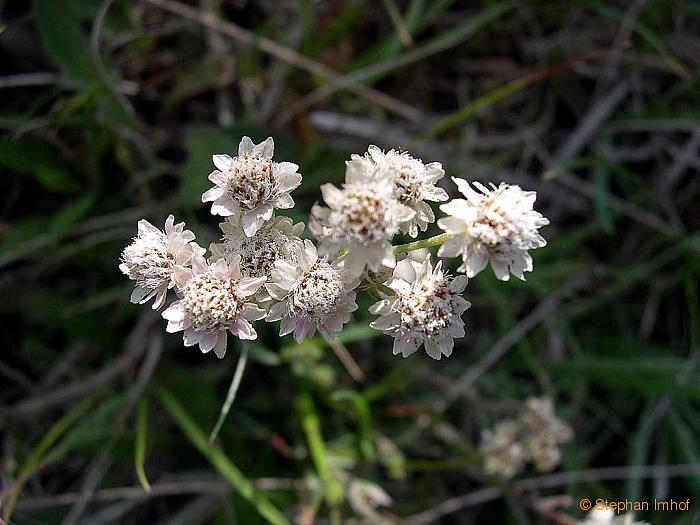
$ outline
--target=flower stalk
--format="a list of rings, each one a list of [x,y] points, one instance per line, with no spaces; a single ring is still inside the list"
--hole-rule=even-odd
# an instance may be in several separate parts
[[[229,388],[225,402],[221,410],[217,421],[209,437],[209,441],[213,443],[218,435],[226,419],[232,405],[235,400],[246,366],[249,350],[249,346],[242,342],[242,347],[241,354],[238,360],[232,381]]]
[[[393,251],[395,254],[406,253],[416,250],[440,246],[447,241],[456,235],[449,233],[444,233],[432,237],[400,245],[394,246]]]

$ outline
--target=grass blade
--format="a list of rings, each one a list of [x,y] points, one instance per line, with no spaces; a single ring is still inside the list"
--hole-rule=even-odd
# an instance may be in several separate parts
[[[228,391],[227,396],[214,428],[209,437],[209,442],[214,442],[218,434],[224,423],[237,394],[246,365],[249,351],[249,346],[243,343],[242,352],[237,364],[231,384]]]
[[[308,392],[303,392],[299,395],[298,402],[298,406],[301,418],[301,424],[305,434],[309,448],[309,451],[319,476],[325,488],[326,499],[331,509],[336,508],[343,498],[343,488],[333,475],[329,466],[326,448],[321,431],[320,419],[316,411],[311,397]]]
[[[257,510],[261,516],[274,525],[292,525],[285,517],[264,495],[257,491],[253,484],[249,481],[228,457],[218,448],[209,442],[206,436],[191,417],[174,397],[171,393],[161,388],[157,393],[162,404],[192,443],[209,461],[216,470],[231,484],[233,488]]]
[[[20,471],[16,481],[9,494],[4,505],[3,518],[4,522],[9,523],[13,511],[22,489],[26,483],[39,468],[43,459],[49,450],[61,437],[90,407],[94,401],[93,396],[85,399],[73,408],[53,425],[44,436],[29,457]]]
[[[139,481],[146,492],[151,492],[151,487],[146,475],[144,467],[147,431],[148,409],[148,400],[144,396],[138,405],[135,450],[135,468]]]

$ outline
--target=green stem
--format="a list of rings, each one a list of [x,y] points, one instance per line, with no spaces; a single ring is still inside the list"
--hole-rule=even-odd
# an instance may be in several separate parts
[[[209,440],[210,442],[214,442],[224,423],[237,394],[246,365],[249,351],[248,344],[242,343],[242,353],[237,363],[233,378],[227,394],[226,400],[221,410],[216,424],[210,435]]]
[[[343,497],[343,487],[333,475],[329,466],[326,448],[321,431],[320,419],[316,411],[311,397],[308,392],[301,392],[298,398],[298,405],[301,418],[301,424],[306,435],[309,451],[319,476],[324,486],[326,498],[331,511],[337,508]]]
[[[145,460],[146,441],[147,435],[148,405],[148,399],[145,397],[141,399],[138,407],[137,416],[136,436],[135,447],[135,469],[140,482],[146,492],[151,492],[151,487],[146,475],[144,466]]]
[[[405,253],[420,249],[433,247],[441,245],[448,240],[455,236],[454,234],[444,233],[432,237],[392,247],[395,254],[396,253]]]
[[[158,394],[161,403],[195,446],[244,499],[248,501],[266,520],[274,525],[291,525],[284,515],[262,494],[252,484],[224,453],[224,452],[208,441],[207,437],[191,417],[173,396],[170,392],[164,389],[159,389]]]
[[[383,294],[388,296],[392,296],[396,295],[396,291],[386,285],[382,283],[376,282],[372,283],[372,287],[378,295],[378,299],[382,299],[378,292],[382,292]]]

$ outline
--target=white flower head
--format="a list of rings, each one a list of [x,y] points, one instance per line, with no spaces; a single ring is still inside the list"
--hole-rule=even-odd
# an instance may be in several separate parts
[[[211,243],[210,249],[212,253],[211,260],[222,258],[231,263],[235,258],[239,258],[241,275],[245,277],[264,277],[269,280],[276,260],[283,260],[291,264],[296,264],[303,249],[303,243],[299,237],[305,228],[303,223],[294,224],[290,218],[278,216],[267,222],[251,238],[246,235],[238,219],[229,216],[220,226],[223,232],[222,243]],[[265,287],[261,287],[256,296],[257,301],[264,301],[270,298]]]
[[[119,268],[130,279],[137,282],[130,298],[131,302],[142,304],[155,297],[152,309],[158,309],[162,307],[166,299],[167,291],[175,286],[174,273],[176,266],[188,266],[191,262],[192,258],[195,254],[202,255],[206,251],[195,243],[195,236],[193,232],[184,229],[185,223],[174,224],[174,215],[169,215],[165,223],[165,231],[160,230],[144,219],[138,222],[138,232],[132,243],[124,249],[121,256]]]
[[[382,265],[394,268],[395,264],[395,257],[392,250],[391,239],[399,230],[399,225],[415,216],[415,211],[397,201],[392,190],[392,184],[385,180],[370,181],[364,180],[352,180],[345,183],[341,190],[332,184],[323,184],[321,189],[325,202],[329,207],[313,206],[310,228],[319,240],[319,251],[326,255],[337,255],[342,248],[349,250],[343,257],[346,269],[353,275],[359,277],[366,268],[372,271],[379,271]]]
[[[475,276],[490,263],[498,279],[507,281],[511,274],[524,281],[524,272],[533,271],[533,262],[528,250],[545,246],[547,241],[537,232],[539,228],[548,224],[548,220],[533,209],[537,194],[532,191],[523,191],[519,186],[502,183],[497,187],[493,185],[489,189],[476,181],[472,184],[480,191],[476,192],[465,179],[452,178],[466,199],[455,199],[439,207],[448,216],[437,221],[441,229],[455,236],[443,244],[438,251],[439,257],[451,257],[462,256],[464,262],[458,269],[471,277]]]
[[[520,432],[518,424],[514,421],[507,420],[497,424],[493,429],[487,429],[483,431],[479,450],[483,460],[484,471],[489,474],[512,478],[524,468],[526,461],[525,449],[520,442]]]
[[[602,509],[592,509],[584,522],[587,525],[610,525],[615,522],[616,514],[614,510],[606,508]]]
[[[209,175],[209,180],[216,185],[202,195],[202,202],[213,202],[211,211],[214,215],[239,217],[246,236],[253,236],[264,223],[272,218],[275,209],[289,209],[295,205],[289,193],[300,185],[302,178],[301,174],[297,173],[298,165],[288,162],[277,163],[272,161],[274,146],[271,136],[257,146],[246,135],[239,144],[238,156],[233,158],[227,155],[213,155],[213,163],[217,169]]]
[[[372,145],[364,156],[354,154],[347,163],[346,181],[361,179],[385,179],[393,183],[393,192],[398,202],[412,209],[415,213],[411,218],[404,221],[400,224],[400,231],[406,233],[415,238],[419,231],[426,231],[428,224],[435,222],[435,216],[430,206],[426,201],[442,202],[448,200],[448,193],[443,189],[434,185],[443,178],[445,173],[440,163],[436,162],[425,164],[419,159],[412,157],[409,153],[398,151],[392,149],[386,153],[376,146]]]
[[[180,285],[180,299],[174,302],[161,314],[169,322],[165,331],[172,333],[184,330],[184,344],[187,348],[198,344],[203,354],[213,350],[220,359],[225,355],[227,344],[227,331],[243,340],[253,340],[257,338],[257,334],[250,322],[264,318],[266,312],[248,300],[265,283],[265,278],[245,278],[241,276],[238,259],[234,259],[230,264],[221,258],[209,265],[202,256],[196,255],[192,261],[192,268],[178,269],[176,277]]]
[[[465,335],[464,323],[460,316],[470,307],[470,303],[460,296],[467,284],[466,276],[448,277],[442,270],[441,261],[433,268],[430,259],[426,258],[423,262],[405,259],[397,264],[393,277],[386,285],[396,292],[371,306],[370,312],[381,316],[369,325],[394,337],[393,353],[407,357],[424,345],[429,356],[438,360],[444,355],[450,357],[454,344],[454,339]]]
[[[521,415],[521,420],[524,426],[524,442],[531,460],[540,472],[549,472],[555,469],[561,462],[562,457],[560,445],[571,440],[573,436],[573,431],[568,425],[557,417],[552,400],[546,397],[538,398],[531,397],[526,400],[525,410]]]
[[[311,241],[305,240],[303,250],[296,264],[291,264],[283,260],[275,261],[272,273],[272,281],[265,286],[276,303],[272,305],[266,319],[268,321],[281,321],[280,336],[292,333],[298,343],[313,335],[317,329],[326,336],[333,338],[351,318],[351,313],[357,309],[355,289],[359,281],[346,272],[339,262],[328,262],[326,258],[319,258],[316,248]]]
[[[578,522],[579,525],[648,525],[648,522],[642,521],[636,521],[632,513],[622,515],[618,515],[616,511],[611,508],[594,508],[584,520]]]

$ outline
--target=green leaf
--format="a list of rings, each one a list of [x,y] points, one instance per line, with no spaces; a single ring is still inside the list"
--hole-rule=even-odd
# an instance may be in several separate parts
[[[54,448],[46,457],[45,461],[50,462],[58,461],[64,458],[70,453],[77,450],[89,450],[91,446],[104,439],[110,434],[115,414],[124,404],[126,400],[126,395],[118,395],[104,400],[89,414],[85,417],[68,432],[59,445]]]
[[[595,173],[595,186],[596,190],[595,207],[596,217],[602,228],[608,235],[615,232],[613,215],[609,206],[607,196],[609,195],[610,175],[608,171],[599,167]]]
[[[676,450],[680,453],[681,460],[689,463],[696,464],[700,463],[700,456],[697,452],[698,448],[698,443],[694,438],[690,430],[678,414],[675,409],[670,409],[669,417],[677,446]],[[695,492],[700,494],[700,476],[689,476],[687,482],[692,484]]]
[[[228,153],[233,156],[237,151],[238,144],[244,129],[234,128],[226,131],[220,128],[203,127],[191,130],[186,137],[186,148],[188,155],[186,162],[182,170],[180,186],[178,192],[178,198],[183,207],[202,207],[201,196],[212,184],[206,177],[215,169],[212,162],[212,155]]]
[[[648,402],[643,412],[640,416],[636,430],[632,436],[628,462],[628,465],[635,466],[639,466],[644,464],[649,454],[650,440],[652,433],[656,430],[657,418],[655,408],[657,402]],[[628,500],[633,501],[638,501],[641,497],[642,493],[643,479],[639,478],[631,478],[627,480],[625,493]]]
[[[98,76],[93,64],[90,52],[89,34],[83,29],[85,10],[81,8],[82,0],[65,0],[59,3],[54,0],[35,0],[36,23],[44,47],[51,61],[69,76],[76,80],[81,80],[89,83],[98,81]]]
[[[630,356],[623,359],[605,359],[597,357],[588,359],[578,359],[568,362],[545,363],[545,366],[553,371],[557,377],[564,379],[586,377],[614,388],[629,389],[650,394],[671,394],[685,398],[700,399],[700,387],[696,385],[700,380],[697,373],[693,374],[688,384],[681,383],[676,378],[681,371],[687,371],[687,363],[681,360],[665,359],[661,358],[647,359]]]
[[[88,397],[74,407],[54,424],[43,437],[20,470],[16,481],[4,502],[3,515],[3,520],[9,524],[16,502],[24,486],[37,470],[41,466],[42,460],[50,449],[77,420],[81,418],[86,411],[91,407],[94,401],[94,397]]]
[[[274,352],[261,344],[250,344],[250,352],[249,356],[252,361],[256,361],[267,366],[277,366],[281,363],[281,359],[278,353]]]
[[[16,140],[9,136],[0,136],[0,167],[22,174],[33,175],[41,186],[47,190],[57,193],[68,193],[78,190],[80,186],[71,173],[71,169],[59,155],[48,145],[38,141],[22,140]]]
[[[53,217],[50,232],[55,235],[59,236],[67,232],[73,225],[84,217],[89,211],[96,199],[94,193],[89,193],[82,198],[69,204],[56,213]]]
[[[266,519],[274,525],[292,525],[285,517],[262,493],[258,492],[254,486],[219,448],[209,442],[207,437],[176,399],[167,390],[161,389],[157,392],[161,403],[184,432],[192,443],[210,462],[231,485],[244,498]]]
[[[351,402],[354,406],[358,417],[359,427],[359,437],[360,449],[367,460],[373,461],[376,456],[372,440],[372,424],[370,407],[365,397],[359,393],[351,390],[338,390],[333,393],[331,397],[333,401],[341,401],[346,400]]]
[[[203,61],[184,71],[166,95],[163,106],[163,110],[167,112],[171,111],[177,104],[184,100],[209,91],[222,88],[230,84],[233,80],[233,67],[225,67],[224,61],[225,57],[213,56],[208,59]]]
[[[325,496],[329,506],[334,509],[339,505],[344,496],[344,491],[342,486],[332,473],[328,459],[328,455],[321,431],[320,419],[314,405],[312,398],[308,392],[301,392],[298,397],[298,407],[301,419],[301,425],[306,436],[310,454],[320,478],[324,486]]]

